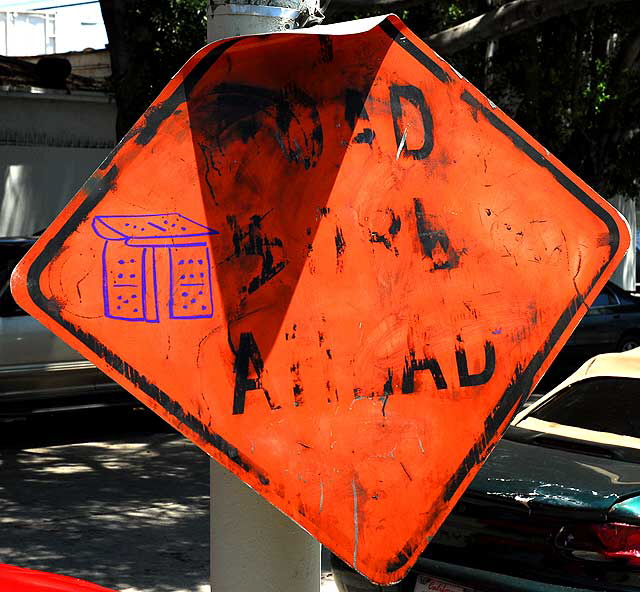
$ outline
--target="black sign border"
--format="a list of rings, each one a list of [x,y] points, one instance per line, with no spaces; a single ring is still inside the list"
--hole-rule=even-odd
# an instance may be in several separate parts
[[[101,165],[99,170],[106,171],[102,177],[95,173],[83,187],[87,195],[84,200],[65,222],[60,229],[42,248],[27,271],[27,290],[34,304],[105,362],[112,369],[152,399],[169,414],[241,469],[257,478],[262,485],[269,486],[270,480],[266,474],[230,443],[183,409],[181,405],[97,339],[62,317],[58,303],[45,297],[40,288],[40,277],[49,262],[57,256],[66,240],[88,216],[115,183],[119,170],[111,161],[126,142],[133,141],[141,145],[148,143],[164,120],[189,96],[190,92],[201,77],[229,48],[248,38],[228,40],[212,48],[195,66],[167,99],[150,107],[145,114],[143,124],[133,128]],[[469,471],[485,460],[491,451],[488,446],[500,428],[514,413],[533,386],[534,377],[584,302],[585,296],[577,293],[555,324],[547,341],[526,367],[516,369],[512,381],[503,394],[498,405],[485,422],[485,429],[445,487],[444,499],[447,503],[454,497]],[[610,234],[611,258],[600,268],[586,294],[591,292],[618,250],[620,241],[617,224],[611,215],[544,155],[513,129],[480,99],[466,89],[460,97],[475,113],[480,114],[536,164],[549,171],[562,186],[587,208],[604,222]],[[378,25],[393,41],[413,57],[442,83],[447,84],[454,79],[445,69],[411,41],[387,18]],[[420,549],[410,545],[388,563],[387,573],[391,574],[402,568]]]

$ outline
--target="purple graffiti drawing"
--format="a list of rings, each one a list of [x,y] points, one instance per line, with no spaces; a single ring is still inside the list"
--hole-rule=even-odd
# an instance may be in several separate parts
[[[217,234],[217,231],[193,221],[177,213],[162,214],[126,216],[96,216],[92,223],[93,231],[105,241],[102,258],[104,313],[106,317],[128,321],[158,322],[163,313],[158,302],[158,276],[156,265],[158,249],[167,249],[169,265],[169,299],[167,316],[172,319],[212,318],[214,310],[211,279],[211,260],[206,237]]]

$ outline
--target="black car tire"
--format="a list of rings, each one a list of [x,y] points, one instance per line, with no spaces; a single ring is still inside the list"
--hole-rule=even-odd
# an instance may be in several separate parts
[[[629,335],[622,337],[618,344],[617,350],[621,352],[628,351],[635,348],[640,347],[640,337],[633,335]]]

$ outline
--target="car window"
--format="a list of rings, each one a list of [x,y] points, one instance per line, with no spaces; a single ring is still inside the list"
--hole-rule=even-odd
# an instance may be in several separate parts
[[[640,438],[640,379],[626,378],[594,378],[575,383],[552,398],[531,413],[530,417],[541,420],[584,429]]]
[[[15,302],[11,294],[9,284],[11,274],[14,268],[33,243],[33,240],[25,239],[9,239],[0,242],[0,317],[24,315],[26,314]]]
[[[617,304],[617,300],[615,296],[611,290],[605,287],[601,292],[596,298],[591,308],[597,307],[601,307],[613,305]]]
[[[616,296],[621,304],[627,305],[631,305],[640,306],[640,298],[633,293],[625,292],[621,292],[616,294]]]

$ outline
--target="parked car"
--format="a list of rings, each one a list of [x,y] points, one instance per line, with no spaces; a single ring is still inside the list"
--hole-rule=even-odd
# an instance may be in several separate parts
[[[13,300],[9,286],[10,276],[14,267],[35,241],[36,237],[0,238],[0,418],[18,416],[55,409],[107,405],[130,405],[135,400],[92,364],[54,335],[40,323],[23,311]]]
[[[590,360],[554,390],[518,413],[505,435],[407,577],[389,591],[490,592],[496,591],[577,592],[592,591],[627,592],[640,590],[640,348],[629,352],[604,354]],[[332,560],[336,581],[341,592],[381,591],[334,556]]]
[[[605,286],[581,321],[564,347],[537,387],[543,392],[548,391],[576,370],[583,362],[600,353],[626,351],[640,346],[640,297],[636,293],[628,292],[609,282]]]
[[[630,350],[640,346],[640,297],[634,295],[609,282],[599,294],[579,324],[564,348],[565,352],[581,355],[586,359],[600,353]]]

